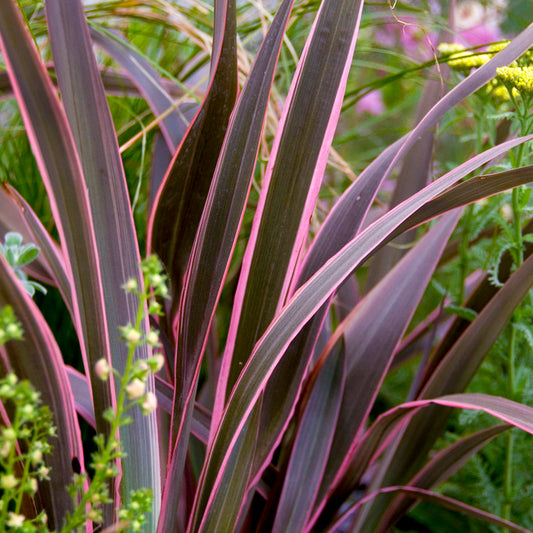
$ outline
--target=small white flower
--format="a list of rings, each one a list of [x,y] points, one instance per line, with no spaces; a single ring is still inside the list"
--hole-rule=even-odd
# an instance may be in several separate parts
[[[126,387],[126,391],[129,399],[137,399],[142,397],[145,393],[146,385],[144,382],[137,378],[136,378]]]
[[[16,431],[12,428],[14,427],[7,427],[3,429],[2,433],[2,437],[7,440],[11,441],[15,441],[16,437]]]
[[[41,450],[40,449],[36,449],[31,452],[30,458],[32,463],[32,464],[36,465],[42,463],[43,461],[43,454]]]
[[[156,331],[151,329],[148,333],[147,333],[145,338],[147,343],[152,346],[158,346],[159,344],[159,335]]]
[[[13,444],[11,441],[6,441],[0,448],[0,455],[4,458],[8,457],[11,451]]]
[[[141,405],[142,412],[144,415],[148,415],[152,413],[156,409],[157,405],[157,399],[154,393],[150,392],[148,392],[145,397]]]
[[[125,338],[128,342],[133,343],[137,343],[141,338],[141,332],[132,327],[128,329],[128,330],[125,334]]]
[[[160,371],[162,368],[164,364],[165,360],[162,354],[158,353],[153,356],[151,360],[152,362],[152,371],[154,374]]]
[[[127,280],[127,281],[123,286],[124,290],[127,292],[133,292],[137,291],[138,287],[138,286],[137,282],[135,278],[131,278]]]
[[[25,520],[25,516],[24,515],[20,515],[13,512],[8,513],[8,520],[7,518],[6,524],[10,527],[15,528],[19,528],[23,526]]]
[[[18,484],[18,479],[12,474],[7,474],[0,477],[0,486],[4,489],[10,489],[15,488]]]
[[[101,358],[96,362],[95,367],[95,372],[98,377],[103,381],[107,381],[109,377],[111,371],[111,367],[108,362],[105,358]]]
[[[47,479],[49,474],[50,470],[49,468],[43,465],[38,468],[37,473],[40,479]]]
[[[500,209],[500,213],[505,220],[509,222],[513,220],[513,210],[512,206],[508,203],[506,203],[502,205]]]

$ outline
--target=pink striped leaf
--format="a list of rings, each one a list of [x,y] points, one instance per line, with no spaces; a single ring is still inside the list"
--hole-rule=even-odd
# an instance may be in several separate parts
[[[286,300],[290,284],[298,263],[297,258],[308,234],[310,218],[315,206],[340,110],[357,37],[363,4],[362,0],[347,0],[322,3],[307,41],[291,85],[273,145],[240,274],[226,346],[214,413],[215,424],[219,415],[218,407],[229,395],[255,344]]]
[[[208,193],[238,90],[236,50],[236,13],[235,0],[215,0],[215,22],[210,83],[206,97],[188,129],[174,157],[156,197],[154,206],[148,224],[148,250],[158,255],[165,265],[170,278],[173,296],[172,316],[177,309],[182,288],[183,280]]]
[[[302,411],[299,415],[296,436],[284,477],[284,480],[271,532],[282,533],[286,531],[301,531],[311,513],[323,473],[325,469],[338,418],[345,387],[346,371],[345,353],[341,348],[330,352],[327,357],[322,357],[322,362],[314,371],[301,405]]]
[[[182,420],[181,427],[176,426],[178,438],[170,466],[171,475],[167,476],[166,492],[177,495],[178,473],[183,467],[188,437],[184,423],[190,414],[193,397],[191,393],[194,387],[209,329],[236,241],[252,180],[272,82],[285,29],[294,0],[286,0],[278,10],[263,44],[259,51],[245,86],[238,100],[232,116],[200,224],[187,271],[184,290],[180,304],[178,344],[176,369],[183,369],[183,374],[177,374],[174,396],[174,417]],[[186,357],[186,363],[181,361]]]
[[[434,413],[440,409],[447,411],[451,408],[461,408],[481,410],[525,431],[533,434],[533,408],[504,398],[481,394],[455,394],[432,399],[414,401],[406,403],[394,408],[379,416],[360,441],[353,455],[358,457],[357,463],[353,463],[350,474],[352,480],[359,479],[369,464],[375,460],[382,453],[397,434],[402,431],[403,427],[419,414],[429,410]],[[361,521],[361,516],[367,517],[358,513],[357,531],[377,531],[378,521],[372,521],[372,525]],[[374,508],[387,509],[377,501],[369,503]],[[389,502],[393,499],[393,495],[386,498],[380,498]],[[312,526],[309,522],[306,531]],[[319,523],[323,524],[324,516]],[[380,514],[379,519],[384,516]],[[375,487],[371,487],[372,492]]]
[[[496,67],[507,64],[518,56],[528,47],[532,40],[533,28],[529,28],[515,41],[505,48],[505,54],[494,56],[490,69],[477,69],[439,102],[424,118],[411,135],[398,140],[375,159],[341,197],[322,225],[295,279],[295,289],[310,278],[321,266],[357,234],[377,191],[392,169],[407,152],[416,145],[417,139],[431,130],[447,111],[492,78]],[[283,426],[292,409],[300,383],[315,345],[327,308],[326,304],[322,309],[304,329],[301,335],[287,348],[287,353],[275,371],[273,379],[279,389],[284,391],[283,395],[267,393],[263,401],[263,412],[261,428],[266,428],[260,440],[261,445],[257,455],[257,470],[265,457],[261,453],[261,447],[267,452],[273,449]],[[413,220],[395,233],[395,236],[414,224]],[[420,218],[428,218],[430,210],[425,216]]]
[[[50,481],[39,482],[39,493],[48,516],[48,524],[51,529],[58,528],[68,512],[72,510],[72,500],[66,488],[73,480],[72,460],[77,458],[83,465],[83,448],[74,404],[74,400],[59,348],[46,322],[36,305],[27,294],[0,253],[0,309],[7,305],[12,307],[17,320],[21,323],[24,334],[23,340],[8,342],[5,346],[11,368],[19,379],[28,379],[41,395],[42,402],[50,408],[53,414],[53,422],[57,429],[57,438],[51,439],[52,451],[46,462],[50,469]]]
[[[436,225],[424,237],[359,304],[339,327],[330,341],[330,347],[344,335],[348,347],[352,348],[347,354],[347,374],[345,391],[339,416],[339,420],[328,463],[326,473],[322,481],[320,497],[323,498],[337,474],[353,443],[364,429],[366,421],[392,360],[394,349],[402,337],[424,293],[446,243],[459,219],[461,212],[454,212],[447,215]]]
[[[460,392],[466,388],[476,372],[486,354],[501,332],[517,306],[528,292],[533,283],[533,256],[530,256],[488,303],[450,349],[427,381],[418,398],[425,399],[451,393]],[[376,482],[384,486],[407,482],[420,467],[435,441],[444,429],[451,411],[431,408],[416,415],[406,427],[401,437],[391,451],[382,467],[382,475],[376,478]],[[363,531],[371,531],[382,517],[383,509],[377,507],[377,501],[370,510],[365,510],[368,514]],[[386,505],[386,498],[382,498],[379,505]]]
[[[403,486],[398,486],[381,489],[369,495],[350,507],[328,531],[328,533],[333,533],[338,530],[344,523],[351,519],[354,513],[359,510],[363,504],[375,499],[384,494],[389,494],[402,493],[418,499],[424,501],[476,518],[486,523],[499,526],[515,533],[532,533],[528,529],[492,514],[441,494],[420,488]]]
[[[66,2],[59,0],[46,0],[46,10],[50,41],[63,102],[80,158],[85,180],[78,185],[85,186],[88,190],[103,290],[105,297],[104,315],[107,326],[112,366],[123,373],[128,355],[128,346],[121,340],[119,326],[135,323],[139,304],[138,299],[134,294],[125,292],[123,286],[128,279],[136,279],[138,286],[142,287],[142,277],[139,270],[140,256],[126,182],[114,127],[96,62],[81,0]],[[131,412],[134,423],[120,428],[121,440],[125,453],[121,489],[124,498],[128,498],[132,490],[149,487],[153,493],[152,511],[147,527],[154,527],[159,513],[161,480],[160,475],[158,435],[155,415],[146,416],[136,409]],[[145,344],[137,348],[136,357],[149,358],[152,350]],[[147,390],[154,390],[153,376],[149,375]],[[91,367],[90,382],[94,388],[95,376]],[[95,409],[98,424],[99,412]]]
[[[513,140],[480,154],[453,170],[395,208],[364,230],[329,261],[306,283],[300,288],[271,324],[265,333],[256,345],[233,391],[212,444],[208,449],[206,464],[200,478],[201,488],[207,510],[213,494],[220,489],[220,481],[236,440],[246,423],[248,416],[264,390],[269,379],[288,345],[300,331],[305,323],[320,307],[345,278],[375,250],[386,241],[399,225],[419,208],[478,167],[514,146],[533,138],[533,136]]]
[[[471,457],[504,431],[512,427],[508,424],[500,424],[482,430],[461,439],[440,451],[409,481],[408,486],[426,489],[436,486],[446,480],[458,471]],[[399,518],[403,515],[415,504],[415,500],[404,495],[400,495],[387,511],[380,527],[385,530],[389,530]]]
[[[83,332],[80,341],[86,369],[91,372],[96,361],[102,357],[110,357],[104,298],[92,218],[86,186],[73,137],[59,100],[16,3],[11,0],[0,4],[0,46],[34,154],[46,188],[55,222],[60,236],[66,270],[71,288],[73,309],[77,330]],[[111,383],[95,379],[93,385],[93,398],[96,413],[101,413],[112,403]],[[103,434],[107,424],[99,415],[97,422]]]

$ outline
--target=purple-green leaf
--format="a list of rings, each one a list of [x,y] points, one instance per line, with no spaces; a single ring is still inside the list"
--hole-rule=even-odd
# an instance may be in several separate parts
[[[123,290],[124,283],[133,277],[141,288],[142,282],[139,268],[140,256],[127,187],[116,135],[93,50],[82,2],[78,0],[68,1],[46,0],[46,9],[51,46],[58,80],[67,116],[73,132],[85,179],[76,185],[88,189],[95,239],[95,253],[98,258],[104,298],[104,316],[106,324],[104,332],[108,335],[112,366],[123,374],[129,349],[120,337],[119,327],[135,323],[139,302],[136,296]],[[155,416],[145,416],[137,409],[131,412],[134,424],[122,427],[120,431],[125,454],[121,487],[123,497],[127,500],[132,489],[149,488],[153,491],[152,512],[145,526],[147,531],[154,527],[159,513],[161,480],[160,475],[158,438]],[[136,357],[148,358],[152,352],[146,344],[137,348]],[[94,364],[101,354],[91,354],[90,383],[95,386]],[[147,383],[148,390],[154,390],[153,378],[150,374]],[[99,270],[88,270],[87,275],[94,278]],[[96,408],[97,426],[102,413]]]
[[[72,511],[72,500],[66,488],[72,481],[72,459],[77,458],[83,465],[83,448],[74,404],[74,400],[59,348],[47,324],[36,305],[27,294],[0,253],[0,309],[9,304],[13,309],[16,319],[21,323],[24,336],[22,340],[10,341],[5,347],[11,368],[19,379],[28,379],[41,395],[42,402],[49,407],[53,415],[53,422],[57,429],[57,438],[51,440],[52,452],[46,461],[50,469],[50,482],[40,482],[39,491],[48,515],[48,524],[52,529],[59,528],[67,512]]]

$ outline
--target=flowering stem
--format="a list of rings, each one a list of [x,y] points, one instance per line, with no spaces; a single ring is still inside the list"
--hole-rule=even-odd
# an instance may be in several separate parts
[[[121,384],[116,404],[116,409],[111,423],[111,427],[108,438],[102,451],[98,452],[98,463],[104,466],[101,468],[95,468],[95,474],[93,479],[89,485],[88,490],[84,493],[80,502],[62,530],[62,533],[66,533],[73,530],[83,524],[86,519],[85,510],[87,505],[90,505],[94,497],[101,489],[102,485],[106,483],[107,471],[107,467],[113,459],[118,446],[119,427],[124,423],[123,416],[125,412],[130,406],[125,406],[126,398],[126,386],[132,377],[133,361],[137,342],[128,342],[128,354],[124,370],[123,377],[114,371],[113,372],[120,377]],[[138,294],[140,301],[138,308],[134,330],[139,331],[145,315],[144,309],[147,298],[145,294]]]

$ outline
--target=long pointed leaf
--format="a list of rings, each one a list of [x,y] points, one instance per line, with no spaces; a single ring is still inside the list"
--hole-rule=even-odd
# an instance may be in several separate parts
[[[504,431],[512,427],[507,424],[501,424],[480,431],[461,439],[437,453],[410,481],[407,485],[419,488],[428,489],[440,484],[454,474],[476,453]],[[412,499],[401,495],[388,509],[381,525],[383,529],[387,530],[415,503]]]
[[[309,230],[309,221],[315,205],[340,111],[348,74],[355,46],[363,4],[362,0],[338,0],[322,3],[295,74],[273,146],[240,275],[224,357],[221,379],[217,394],[219,403],[228,396],[255,344],[286,299],[297,262],[297,258]]]
[[[347,465],[342,463],[350,456],[349,452],[352,445],[363,430],[366,419],[375,400],[381,384],[391,363],[395,347],[399,342],[415,311],[437,264],[441,253],[459,218],[460,213],[451,213],[432,229],[360,303],[340,327],[333,339],[338,338],[343,331],[348,345],[354,347],[355,351],[348,354],[348,368],[347,383],[340,413],[338,426],[328,464],[328,470],[323,480],[320,493],[323,498],[334,479]],[[384,332],[383,324],[388,325]]]
[[[134,278],[141,287],[142,281],[139,270],[140,257],[131,209],[115,131],[97,66],[81,1],[47,0],[46,7],[51,45],[63,100],[83,167],[85,183],[80,183],[88,188],[105,302],[105,316],[113,366],[122,374],[128,355],[128,348],[120,338],[119,327],[135,323],[139,303],[135,295],[126,293],[122,288],[127,279]],[[159,450],[155,415],[145,416],[138,409],[131,413],[135,423],[120,429],[122,444],[127,454],[123,459],[124,468],[121,489],[127,501],[132,490],[149,487],[153,493],[152,513],[145,526],[146,531],[153,530],[159,514],[161,479],[160,481]],[[145,344],[137,350],[137,357],[146,358],[152,354]],[[153,376],[146,381],[148,390],[154,390]],[[94,386],[93,374],[90,382]]]
[[[148,249],[157,254],[166,266],[171,282],[174,298],[172,306],[173,311],[177,310],[184,275],[217,162],[237,93],[236,32],[236,21],[235,0],[215,0],[215,28],[212,61],[211,81],[206,98],[195,117],[174,157],[163,183],[158,191],[148,225]]]
[[[482,510],[471,506],[449,497],[420,488],[403,486],[395,486],[382,489],[371,494],[355,504],[338,520],[328,532],[332,533],[344,524],[363,504],[375,499],[381,495],[387,494],[402,493],[433,504],[476,518],[484,522],[502,527],[509,531],[516,533],[531,533],[531,531],[514,523]]]
[[[51,469],[49,482],[40,482],[40,490],[48,516],[48,524],[52,529],[59,528],[67,512],[72,511],[72,499],[66,488],[73,480],[72,461],[75,457],[83,465],[83,450],[79,427],[74,406],[74,400],[59,348],[46,322],[35,304],[25,292],[20,283],[15,277],[6,261],[0,254],[0,308],[9,305],[13,308],[17,320],[21,322],[24,333],[23,340],[10,342],[6,347],[10,363],[19,379],[28,379],[41,394],[42,402],[49,407],[53,414],[53,422],[57,429],[57,439],[52,440],[52,452],[46,463]]]
[[[94,363],[101,357],[109,357],[109,342],[105,318],[105,306],[88,195],[74,141],[62,108],[15,1],[0,2],[0,46],[34,154],[47,190],[54,219],[59,233],[65,261],[65,266],[72,288],[72,298],[76,327],[84,334],[80,340],[86,371],[93,376],[93,399],[96,412],[101,413],[112,403],[111,381],[106,383],[96,378],[93,372]],[[103,434],[107,425],[99,415],[99,429]]]
[[[174,407],[175,416],[185,418],[184,412],[192,407],[193,399],[190,388],[194,386],[194,376],[198,371],[208,332],[237,237],[252,180],[272,82],[284,32],[294,0],[286,0],[279,9],[251,70],[248,80],[240,96],[231,119],[203,214],[187,271],[187,277],[180,306],[178,344],[178,360],[187,359],[187,369],[192,375],[184,375],[176,380]],[[178,472],[183,466],[185,453],[174,450],[165,489],[169,495],[178,495],[176,486],[180,478]],[[178,446],[185,450],[189,438],[183,428],[178,429]],[[175,504],[167,504],[170,511]],[[172,527],[165,521],[167,529]]]
[[[278,505],[272,532],[279,533],[302,530],[310,514],[318,491],[320,480],[326,467],[327,458],[333,438],[344,390],[346,366],[345,355],[341,349],[329,355],[316,373],[314,382],[299,423],[296,436]]]
[[[406,217],[412,214],[429,200],[445,190],[471,171],[513,146],[533,137],[526,137],[505,143],[475,157],[428,186],[419,193],[401,204],[366,229],[357,237],[351,241],[298,291],[273,322],[257,344],[232,393],[212,446],[208,450],[206,466],[200,479],[205,492],[205,486],[217,486],[232,448],[250,413],[261,394],[288,344],[298,333],[306,322],[346,277],[353,270],[387,239]]]

